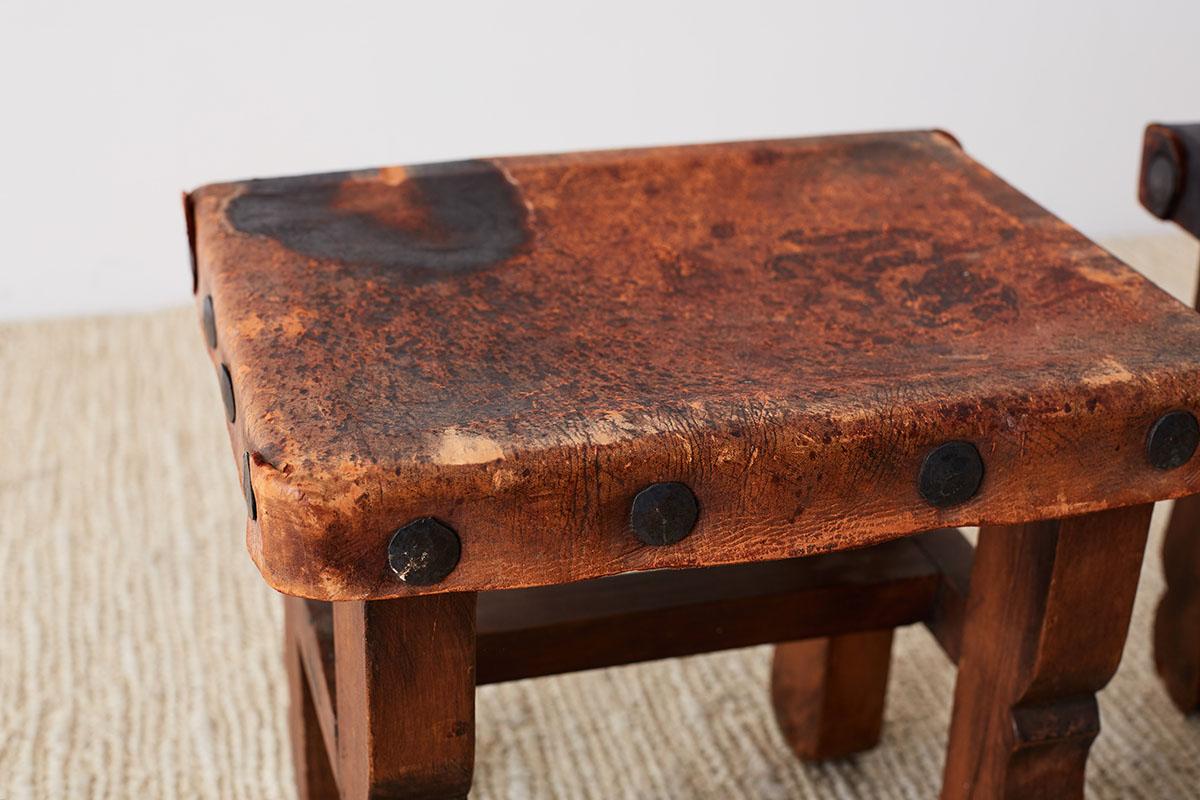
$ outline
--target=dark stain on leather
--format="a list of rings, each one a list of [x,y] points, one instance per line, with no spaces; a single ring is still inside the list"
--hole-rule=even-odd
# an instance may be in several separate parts
[[[518,254],[530,238],[526,207],[516,187],[491,163],[477,160],[408,167],[401,172],[373,171],[332,173],[247,182],[245,191],[228,204],[227,219],[240,232],[270,237],[296,253],[379,271],[393,271],[407,283],[419,284],[492,267]]]

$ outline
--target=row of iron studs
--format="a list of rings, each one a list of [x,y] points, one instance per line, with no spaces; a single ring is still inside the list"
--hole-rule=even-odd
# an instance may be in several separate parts
[[[441,582],[455,569],[461,554],[461,542],[454,529],[431,517],[424,517],[404,525],[393,534],[388,549],[389,564],[398,579],[410,585],[423,586]],[[635,496],[631,505],[629,523],[634,536],[647,545],[660,546],[672,544],[685,538],[695,526],[699,515],[699,503],[691,489],[681,482],[661,482],[646,487]],[[984,463],[976,445],[965,441],[950,441],[935,448],[924,457],[918,477],[918,488],[923,500],[938,508],[949,508],[970,500],[978,491],[984,475]],[[1146,442],[1146,457],[1152,467],[1162,470],[1175,469],[1190,460],[1200,442],[1200,428],[1195,417],[1188,411],[1171,411],[1160,417],[1150,428]]]
[[[231,425],[236,421],[237,409],[232,383],[231,373],[227,364],[222,361],[218,364],[217,373],[218,382],[227,420]],[[202,303],[202,324],[206,340],[210,349],[216,352],[217,346],[217,333],[212,295],[206,295]],[[250,459],[248,451],[244,451],[242,459],[242,485],[249,518],[254,522],[257,518],[257,505],[250,474]]]
[[[461,542],[455,530],[430,516],[414,520],[395,531],[388,546],[389,565],[399,580],[414,586],[432,585],[443,580],[455,569],[461,555]],[[642,489],[632,500],[629,523],[633,534],[645,544],[655,546],[671,545],[688,536],[699,518],[699,502],[689,486],[679,482],[659,482]],[[936,508],[949,508],[970,500],[978,491],[984,475],[984,463],[975,445],[966,441],[950,441],[935,448],[925,456],[917,479],[920,496]],[[1159,417],[1147,434],[1146,457],[1151,466],[1162,471],[1177,468],[1191,459],[1200,441],[1200,427],[1193,413],[1177,409]],[[237,412],[230,370],[222,361],[216,371],[228,423],[235,423]],[[242,482],[249,518],[257,520],[257,505],[250,474],[250,454],[244,450],[242,461]],[[212,296],[206,295],[202,304],[202,322],[209,349],[217,350],[217,334]]]

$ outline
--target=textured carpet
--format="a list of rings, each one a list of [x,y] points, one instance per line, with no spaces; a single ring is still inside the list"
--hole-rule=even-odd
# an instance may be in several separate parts
[[[262,583],[243,550],[243,509],[215,383],[191,309],[140,316],[0,326],[0,565],[0,798],[280,798],[294,796],[286,733],[279,598]],[[767,701],[768,647],[482,688],[478,700],[478,750],[474,798],[932,798],[939,784],[954,672],[924,630],[912,627],[897,638],[883,743],[869,754],[837,763],[806,767],[793,760],[775,729]],[[1095,798],[1180,798],[1197,796],[1200,783],[1200,721],[1183,719],[1170,706],[1153,673],[1149,644],[1152,611],[1162,585],[1157,543],[1165,509],[1161,507],[1120,674],[1101,697],[1104,732],[1094,748],[1087,779]],[[1180,236],[1109,245],[1177,296],[1191,296],[1197,250]]]

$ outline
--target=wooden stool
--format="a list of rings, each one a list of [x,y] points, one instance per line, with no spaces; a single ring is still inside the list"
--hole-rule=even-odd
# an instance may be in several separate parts
[[[1157,610],[1154,637],[1156,666],[1174,703],[1185,712],[1200,710],[1200,494],[1178,499],[1172,512],[1164,542],[1162,557],[1167,588]],[[1200,124],[1186,125],[1149,125],[1145,132],[1139,194],[1142,204],[1159,218],[1173,221],[1193,236],[1200,238]],[[1196,303],[1200,309],[1199,288]]]
[[[959,667],[943,797],[1080,797],[1087,751],[1099,728],[1095,694],[1116,671],[1127,630],[1152,502],[1200,490],[1196,411],[1200,404],[1200,318],[975,163],[943,132],[917,132],[460,162],[206,186],[185,198],[204,332],[217,373],[248,509],[247,547],[268,583],[285,594],[296,769],[303,797],[464,797],[472,783],[474,690],[478,684],[776,641],[772,695],[783,734],[802,758],[845,756],[878,741],[893,628],[924,621]],[[983,525],[975,555],[955,529]]]

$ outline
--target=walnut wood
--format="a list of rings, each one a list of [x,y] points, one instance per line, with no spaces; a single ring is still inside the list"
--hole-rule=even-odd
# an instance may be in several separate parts
[[[951,528],[932,531],[915,536],[910,539],[926,556],[939,573],[940,579],[937,599],[930,615],[924,622],[950,660],[957,663],[961,653],[961,640],[975,550],[960,530]]]
[[[331,741],[326,741],[306,672],[299,639],[311,630],[311,622],[303,608],[295,605],[294,599],[289,598],[285,605],[284,656],[289,686],[289,707],[288,718],[298,800],[339,800],[338,788],[329,753],[334,751]],[[303,613],[302,617],[297,617],[297,612]]]
[[[1154,632],[1154,647],[1156,667],[1173,702],[1184,712],[1200,711],[1200,496],[1190,496],[1176,501],[1167,529],[1162,551],[1162,560],[1166,588],[1156,612]]]
[[[229,366],[239,416],[229,430],[238,459],[247,450],[258,513],[247,529],[250,552],[270,584],[287,594],[340,601],[553,584],[629,571],[773,560],[862,546],[944,526],[1021,523],[1200,492],[1200,459],[1169,472],[1147,466],[1146,429],[1166,409],[1200,410],[1200,318],[984,169],[940,132],[910,132],[477,161],[215,185],[189,195],[199,286],[197,301],[213,296],[218,336],[212,359]],[[461,561],[445,581],[426,587],[405,586],[388,570],[387,543],[397,527],[426,515],[452,526],[461,538]],[[630,502],[650,482],[686,482],[700,502],[695,531],[670,547],[642,545],[628,529]],[[977,497],[941,510],[922,500],[915,480],[926,453],[951,439],[975,444],[986,466]]]
[[[1008,527],[986,527],[981,530],[969,594],[942,794],[943,800],[962,798],[1019,798],[1023,800],[1082,798],[1087,750],[1100,729],[1095,693],[1109,681],[1119,662],[1127,633],[1152,506],[1148,504],[1059,520]]]
[[[778,646],[771,690],[782,730],[796,751],[805,758],[834,758],[869,748],[877,742],[882,718],[892,628],[934,616],[941,577],[934,563],[914,540],[898,540],[862,550],[781,562],[625,575],[561,586],[483,593],[478,596],[477,673],[480,684],[812,636],[839,635],[802,643],[791,642]],[[319,664],[326,681],[333,680],[329,665],[334,649],[329,621],[334,604],[288,599],[289,613],[304,621],[307,631],[296,637],[316,651],[305,654],[307,662]],[[928,546],[934,552],[963,543],[956,531]]]
[[[290,597],[284,597],[286,634],[298,651],[307,683],[308,698],[313,705],[320,733],[329,753],[336,753],[336,695],[332,611],[330,604]]]
[[[472,780],[474,751],[475,594],[469,592],[387,601],[333,603],[336,674],[338,776],[343,800],[374,798],[465,798]]]
[[[776,719],[784,738],[797,756],[808,761],[844,757],[875,747],[881,736],[890,661],[893,632],[890,628],[780,644],[775,647],[771,677],[771,696]]]
[[[882,728],[893,631],[888,629],[813,639],[777,645],[773,660],[771,689],[774,709],[782,734],[798,757],[807,760],[839,758],[870,749],[878,743]],[[940,529],[903,540],[918,548],[939,575],[937,594],[924,621],[950,659],[957,662],[974,549],[958,529]]]
[[[478,685],[824,635],[892,627],[917,622],[935,613],[940,575],[910,540],[899,540],[858,551],[739,566],[629,574],[559,586],[483,593],[478,594],[476,680]],[[306,657],[327,664],[333,656],[330,603],[303,600],[314,634],[303,637],[320,655]]]
[[[478,682],[482,684],[831,634],[882,629],[919,622],[933,611],[940,576],[921,551],[905,539],[863,550],[785,561],[703,569],[630,574],[565,585],[479,594],[477,656]]]
[[[778,562],[624,575],[560,586],[481,593],[477,598],[477,672],[479,684],[836,633],[812,644],[793,642],[778,646],[773,682],[773,696],[781,727],[797,751],[810,758],[835,757],[871,747],[879,738],[892,626],[918,622],[934,614],[941,576],[929,557],[913,540],[897,540],[861,550]],[[352,660],[368,636],[396,638],[393,628],[379,620],[370,634],[358,624],[364,612],[382,613],[378,606],[425,602],[419,598],[352,604],[286,599],[289,639],[310,669],[304,693],[328,704],[342,699],[347,680],[335,671]],[[411,753],[410,730],[377,720],[372,736],[395,738],[393,752]],[[336,729],[332,714],[320,718],[314,710],[308,728],[294,733],[296,747],[310,746],[318,724],[328,733]],[[352,653],[335,652],[333,614],[354,614],[343,636],[351,641]],[[381,652],[378,641],[372,648],[379,665],[395,664],[401,655]],[[361,740],[349,735],[330,751],[362,748]],[[807,679],[807,700],[800,695]],[[396,674],[378,680],[399,680]],[[405,754],[403,768],[412,766]]]

